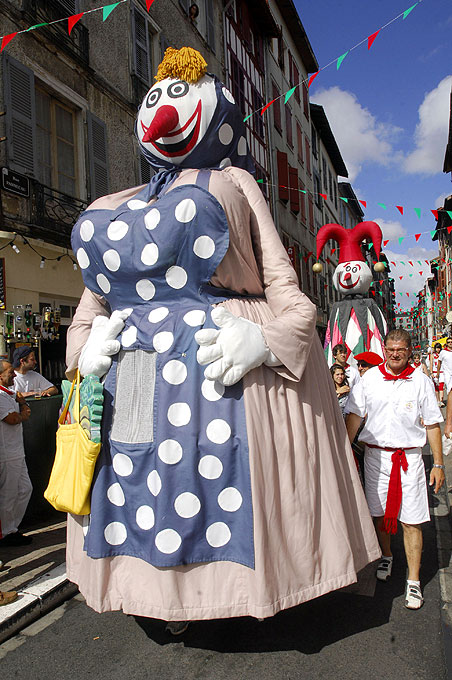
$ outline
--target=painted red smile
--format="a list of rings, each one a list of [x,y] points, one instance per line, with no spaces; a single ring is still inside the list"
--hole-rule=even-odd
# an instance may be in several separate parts
[[[347,285],[341,282],[340,278],[339,280],[339,284],[342,288],[346,289],[350,289],[356,286],[359,282],[359,277],[356,282],[349,285]]]
[[[184,155],[191,151],[198,141],[200,127],[202,108],[202,102],[200,98],[193,114],[187,121],[183,127],[172,131],[165,135],[165,139],[177,136],[184,132],[195,120],[195,124],[192,130],[187,137],[173,144],[165,144],[154,141],[150,142],[155,149],[163,155],[167,157],[175,157]],[[141,124],[144,134],[148,129],[141,120]]]

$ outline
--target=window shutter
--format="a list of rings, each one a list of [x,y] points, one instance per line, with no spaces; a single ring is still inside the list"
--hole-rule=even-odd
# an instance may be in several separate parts
[[[288,186],[289,182],[288,167],[288,161],[287,154],[283,152],[277,151],[277,164],[278,172],[279,198],[283,201],[287,201],[289,198],[289,193]]]
[[[281,111],[281,105],[280,92],[277,86],[272,81],[272,99],[276,100],[272,106],[274,125],[279,132],[283,131],[282,130]]]
[[[215,53],[215,26],[214,7],[214,3],[209,0],[205,3],[206,13],[206,26],[207,42],[212,52]]]
[[[304,114],[308,121],[309,121],[309,97],[307,84],[304,80],[302,85],[303,91],[303,106]]]
[[[309,140],[307,136],[305,136],[305,148],[306,164],[306,168],[309,175],[311,175],[311,160],[310,145]]]
[[[309,219],[309,227],[311,232],[314,232],[314,215],[313,200],[311,195],[309,193],[308,198]]]
[[[300,200],[301,212],[301,220],[304,225],[306,225],[306,195],[302,192],[304,189],[304,185],[300,178],[299,186],[300,190],[299,196]]]
[[[108,193],[109,189],[108,172],[107,137],[105,123],[98,118],[93,113],[87,112],[88,132],[88,142],[90,175],[90,195],[91,201]]]
[[[299,203],[298,178],[298,173],[296,168],[289,166],[290,206],[291,211],[297,214],[300,208]]]
[[[161,59],[163,59],[166,50],[170,45],[170,44],[166,37],[162,32],[160,35],[160,43]]]
[[[303,165],[303,142],[302,131],[299,123],[297,121],[296,125],[297,133],[297,147],[298,159],[301,165]]]
[[[141,11],[136,7],[132,5],[132,29],[133,51],[133,73],[141,79],[146,85],[150,85],[150,70],[149,47],[149,41],[148,24],[147,19]]]
[[[293,141],[292,120],[292,115],[290,107],[286,104],[285,107],[286,129],[286,135],[287,143],[292,149],[293,145]]]
[[[35,94],[34,72],[11,57],[8,53],[4,53],[3,69],[4,77],[4,87],[6,110],[6,128],[8,164],[11,169],[31,175],[36,174]]]

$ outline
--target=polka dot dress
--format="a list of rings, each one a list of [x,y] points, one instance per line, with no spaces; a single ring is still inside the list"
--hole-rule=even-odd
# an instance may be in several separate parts
[[[120,338],[122,350],[114,359],[104,385],[103,443],[92,492],[91,515],[85,538],[85,551],[92,558],[120,555],[132,555],[159,567],[223,560],[254,566],[253,528],[248,449],[241,382],[230,388],[204,378],[204,368],[197,363],[194,335],[199,328],[216,328],[210,317],[212,303],[226,298],[210,298],[208,283],[228,248],[228,227],[224,212],[217,200],[202,186],[186,185],[170,190],[149,207],[149,187],[114,211],[102,210],[85,211],[74,228],[72,242],[87,288],[105,297],[112,309],[132,310]],[[130,418],[149,422],[149,442],[129,434],[112,439],[112,425],[121,408],[129,408]],[[137,362],[127,362],[128,381],[142,391],[136,409],[120,375],[122,358],[136,352]],[[138,354],[155,360],[155,382],[149,372],[139,372]],[[225,128],[222,133],[226,141],[230,132]]]

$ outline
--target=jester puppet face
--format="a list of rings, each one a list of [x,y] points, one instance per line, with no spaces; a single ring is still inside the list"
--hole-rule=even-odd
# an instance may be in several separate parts
[[[333,284],[336,290],[344,295],[363,294],[368,291],[372,278],[371,272],[367,264],[362,261],[351,261],[339,264],[333,275]]]

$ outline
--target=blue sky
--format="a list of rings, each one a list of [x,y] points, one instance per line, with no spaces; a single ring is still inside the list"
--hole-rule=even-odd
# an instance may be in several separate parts
[[[437,254],[437,246],[428,233],[415,242],[414,233],[431,231],[436,223],[430,209],[442,206],[442,198],[452,193],[451,177],[442,172],[448,129],[450,91],[452,82],[452,3],[448,0],[422,0],[405,20],[399,19],[380,32],[369,52],[366,43],[350,52],[338,71],[335,64],[320,72],[312,86],[310,94],[312,101],[323,105],[349,171],[351,181],[358,198],[366,200],[365,219],[379,221],[385,237],[391,239],[386,249],[389,261],[412,260],[416,267],[398,264],[392,271],[396,284],[396,300],[406,306],[414,305],[414,294],[422,285],[427,268],[424,261]],[[319,64],[323,67],[414,4],[414,0],[345,0],[339,4],[336,0],[294,0]],[[395,205],[404,205],[404,216],[400,214]],[[417,217],[414,208],[421,208],[421,220]],[[378,207],[378,203],[387,204],[387,210]],[[399,247],[398,236],[406,236]],[[423,266],[416,264],[421,259]]]

